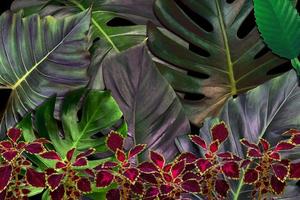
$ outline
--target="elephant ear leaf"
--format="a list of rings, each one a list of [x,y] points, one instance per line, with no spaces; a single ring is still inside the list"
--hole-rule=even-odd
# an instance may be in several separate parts
[[[254,12],[258,28],[265,42],[271,49],[275,53],[282,57],[289,59],[293,59],[297,57],[300,53],[300,18],[299,14],[291,1],[287,0],[279,0],[275,1],[271,0],[267,0],[263,1],[259,0],[254,0]]]
[[[245,138],[252,143],[258,144],[261,137],[262,138],[268,141],[273,148],[279,141],[287,139],[289,136],[281,134],[290,129],[299,129],[300,115],[299,111],[300,107],[300,87],[298,87],[297,77],[294,71],[291,71],[269,81],[245,94],[243,94],[234,99],[230,99],[225,105],[218,118],[211,118],[206,120],[203,126],[200,130],[200,136],[203,138],[211,138],[210,128],[221,121],[225,122],[230,133],[228,138],[220,148],[220,152],[230,151],[241,157],[246,158],[246,148],[240,143],[240,139]],[[246,192],[250,190],[242,181],[232,183],[233,195],[232,199],[249,199],[245,196],[251,196]],[[182,137],[177,140],[178,145],[183,152],[193,146],[186,137]],[[299,189],[292,181],[289,184],[290,191],[285,195],[299,198],[300,194]],[[293,160],[297,158],[299,162],[300,152],[298,147],[297,149],[288,151],[284,153],[284,157]],[[197,153],[203,156],[204,152],[199,148]],[[244,174],[239,180],[243,180]]]
[[[85,86],[88,82],[87,69],[90,63],[89,55],[90,37],[88,34],[90,25],[90,11],[85,11],[78,14],[61,19],[57,19],[51,16],[42,18],[38,15],[33,15],[23,18],[22,10],[15,14],[8,11],[0,16],[0,36],[1,40],[0,47],[0,84],[6,88],[11,89],[11,93],[4,113],[1,120],[1,137],[4,137],[5,130],[15,125],[23,116],[43,103],[49,97],[56,94],[60,97],[70,90]]]
[[[187,134],[190,129],[188,120],[185,115],[179,100],[171,87],[165,79],[160,74],[149,55],[146,47],[140,45],[115,56],[110,57],[104,61],[103,66],[104,81],[107,88],[112,91],[112,94],[120,106],[124,114],[125,119],[128,125],[128,133],[136,144],[147,144],[147,149],[150,149],[161,152],[170,161],[178,152],[174,139],[180,135]],[[142,159],[147,158],[148,154],[143,152]]]
[[[290,68],[290,65],[280,66],[287,61],[276,56],[270,51],[266,47],[261,39],[254,22],[253,6],[252,1],[244,0],[227,1],[223,0],[204,0],[200,1],[190,0],[156,0],[154,8],[155,13],[162,25],[169,31],[168,34],[150,23],[148,27],[148,46],[152,53],[159,58],[165,62],[159,64],[158,68],[178,93],[179,98],[181,99],[186,112],[192,122],[197,125],[201,125],[202,121],[208,116],[216,116],[228,98],[241,94],[278,75],[276,67],[280,67],[280,72]],[[170,32],[177,36],[172,36]]]

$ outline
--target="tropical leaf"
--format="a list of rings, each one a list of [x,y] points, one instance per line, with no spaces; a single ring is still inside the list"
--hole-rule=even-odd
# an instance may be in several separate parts
[[[28,1],[16,0],[12,3],[11,10],[16,11],[21,9],[30,10],[36,8],[35,12],[38,12],[42,15],[53,15],[62,17],[72,13],[77,13],[88,8],[92,7],[92,17],[93,39],[99,38],[108,42],[114,51],[119,52],[137,44],[145,40],[146,30],[145,25],[148,20],[151,20],[157,23],[154,15],[152,9],[153,0],[79,0],[32,0]],[[122,23],[114,23],[119,21],[120,19]],[[130,21],[123,21],[128,20]]]
[[[230,151],[235,153],[240,156],[245,157],[246,153],[245,149],[238,140],[245,138],[254,143],[258,143],[260,138],[264,138],[270,143],[273,148],[279,141],[288,138],[281,133],[289,129],[293,128],[300,129],[300,115],[299,111],[300,107],[300,89],[298,86],[297,77],[294,71],[290,71],[246,93],[241,95],[235,99],[231,99],[226,103],[219,116],[219,118],[212,118],[205,121],[203,126],[200,130],[201,137],[206,138],[210,138],[210,128],[215,124],[220,122],[220,120],[225,121],[230,131],[229,137],[221,147],[221,151]],[[232,183],[233,193],[232,199],[250,199],[251,194],[247,192],[249,188],[241,181]],[[286,193],[278,199],[288,199],[291,197],[297,199],[300,197],[299,187],[296,186],[294,182],[291,182]],[[182,151],[189,148],[195,150],[186,137],[182,137],[177,140],[177,143]],[[299,148],[294,150],[286,152],[285,157],[291,159],[299,161],[300,155]],[[204,152],[198,149],[198,152],[202,157]]]
[[[290,67],[290,65],[278,66],[288,61],[278,58],[265,47],[255,26],[254,19],[251,22],[251,17],[254,18],[252,1],[242,0],[229,1],[219,0],[204,0],[200,1],[190,0],[156,0],[154,9],[156,15],[163,26],[178,37],[174,39],[150,23],[148,33],[148,44],[149,48],[153,54],[162,60],[168,63],[168,65],[159,63],[158,67],[160,71],[167,79],[178,94],[183,104],[186,113],[194,124],[199,125],[206,116],[216,116],[228,98],[238,95],[249,90],[278,75],[274,72],[280,67],[281,71]]]
[[[143,46],[137,46],[111,58],[104,60],[103,67],[104,81],[107,88],[112,91],[112,94],[120,106],[124,114],[125,119],[128,124],[129,134],[133,139],[134,143],[139,144],[148,144],[147,148],[163,153],[168,160],[172,159],[178,151],[175,145],[174,140],[176,136],[187,134],[190,129],[188,119],[186,118],[181,105],[173,90],[164,78],[160,75],[147,51],[147,48]],[[147,152],[143,154],[143,160],[149,156]]]
[[[300,18],[299,14],[291,1],[283,0],[279,0],[275,1],[269,0],[262,1],[258,0],[254,0],[254,13],[256,18],[256,22],[259,30],[265,42],[270,48],[272,51],[280,56],[290,59],[296,58],[300,53]]]
[[[21,118],[41,104],[49,97],[56,93],[60,97],[70,90],[85,86],[88,82],[87,69],[90,63],[89,55],[90,37],[88,34],[90,23],[90,11],[85,11],[80,13],[63,19],[56,19],[50,16],[42,18],[38,15],[33,15],[23,18],[22,11],[15,14],[8,11],[1,15],[0,20],[0,37],[2,41],[0,45],[0,84],[5,88],[11,89],[11,93],[4,113],[1,120],[1,133],[0,137],[3,138],[5,130],[15,125]]]
[[[107,92],[92,90],[87,92],[83,89],[70,92],[65,97],[61,107],[61,123],[54,118],[55,98],[52,98],[45,103],[36,110],[34,117],[28,116],[22,120],[18,126],[25,132],[24,137],[25,141],[31,141],[37,138],[35,136],[48,138],[52,143],[54,148],[61,156],[65,156],[68,150],[75,148],[79,152],[91,148],[96,148],[97,152],[100,153],[107,152],[105,141],[105,137],[97,137],[94,135],[101,133],[107,133],[106,129],[110,129],[114,125],[121,119],[122,113],[114,99],[111,96],[109,92]],[[125,137],[126,133],[126,124],[124,124],[118,129]],[[35,130],[39,134],[35,135]]]

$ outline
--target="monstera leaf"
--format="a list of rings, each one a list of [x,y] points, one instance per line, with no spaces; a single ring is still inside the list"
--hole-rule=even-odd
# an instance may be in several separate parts
[[[137,44],[145,40],[145,25],[148,20],[156,21],[152,9],[153,0],[79,0],[42,0],[44,1],[36,0],[31,0],[27,1],[19,0],[15,0],[10,8],[14,11],[21,10],[19,9],[31,10],[34,8],[42,15],[53,15],[62,17],[72,13],[77,13],[88,8],[92,7],[92,16],[93,38],[99,38],[108,42],[114,51],[119,52]],[[123,20],[129,20],[129,22]],[[115,23],[119,21],[120,23]]]
[[[11,93],[4,113],[1,120],[1,133],[0,137],[4,137],[3,134],[7,128],[14,126],[25,114],[34,109],[42,103],[49,97],[56,93],[60,97],[70,90],[85,86],[88,82],[87,69],[90,63],[89,54],[90,38],[88,34],[90,23],[90,11],[85,11],[73,16],[67,17],[63,19],[56,19],[50,16],[42,18],[38,15],[33,15],[23,18],[22,11],[15,14],[8,11],[1,15],[0,20],[0,37],[2,41],[0,45],[0,84],[6,88],[11,89]]]
[[[255,26],[254,19],[250,21],[253,16],[253,6],[252,1],[242,0],[228,1],[222,0],[204,0],[200,1],[190,0],[157,0],[155,3],[155,13],[161,23],[168,30],[179,37],[173,37],[157,28],[153,24],[149,24],[148,39],[148,45],[153,54],[169,64],[161,64],[158,65],[160,71],[166,78],[181,98],[187,114],[192,122],[197,125],[200,125],[204,118],[208,116],[216,115],[228,98],[235,96],[255,87],[260,84],[276,76],[276,67],[282,64],[286,61],[277,57],[266,48]],[[245,31],[250,28],[249,32]]]
[[[171,87],[164,78],[160,75],[147,51],[144,46],[138,46],[120,54],[105,60],[103,64],[104,81],[107,88],[112,91],[112,94],[120,106],[124,114],[125,119],[128,125],[128,133],[133,139],[136,144],[147,144],[147,148],[161,152],[169,160],[173,158],[178,151],[174,142],[175,137],[189,133],[189,123],[185,115],[179,100]],[[143,153],[143,159],[148,158],[148,153]]]
[[[122,113],[117,104],[109,92],[92,90],[88,91],[82,89],[69,92],[65,97],[61,107],[61,121],[58,122],[54,117],[55,102],[56,98],[54,97],[49,100],[37,109],[33,118],[28,116],[22,120],[18,126],[25,132],[24,138],[27,142],[36,139],[33,132],[35,129],[39,137],[45,137],[51,141],[55,149],[61,156],[65,156],[69,149],[76,148],[77,152],[83,151],[89,148],[95,148],[99,152],[106,152],[107,150],[105,142],[105,137],[94,136],[110,128],[121,119]],[[125,124],[123,124],[118,131],[125,135],[127,129]]]
[[[241,95],[235,99],[230,99],[225,105],[217,119],[215,118],[206,120],[203,127],[200,130],[201,137],[206,138],[211,138],[210,133],[210,128],[221,120],[226,123],[230,132],[229,137],[221,148],[221,151],[231,151],[242,157],[246,155],[245,149],[239,141],[240,139],[245,138],[254,143],[258,143],[260,138],[266,139],[271,145],[273,147],[281,140],[286,139],[289,135],[282,135],[283,132],[292,128],[300,129],[300,115],[299,111],[300,107],[300,89],[298,85],[296,73],[294,71],[290,71],[252,90],[245,94]],[[232,199],[250,199],[251,194],[247,193],[247,188],[241,180],[233,184],[233,194]],[[291,182],[285,193],[280,199],[298,199],[300,196],[300,189],[292,182]],[[192,149],[195,151],[188,139],[186,137],[182,137],[177,140],[178,147],[183,151]],[[286,152],[285,157],[295,160],[300,158],[300,148]],[[203,156],[203,152],[199,149],[197,153]],[[239,179],[242,180],[243,176]]]

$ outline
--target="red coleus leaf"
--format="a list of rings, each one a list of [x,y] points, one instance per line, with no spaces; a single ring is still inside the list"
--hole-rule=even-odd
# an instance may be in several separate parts
[[[65,185],[60,185],[56,190],[52,191],[50,191],[50,195],[52,200],[63,200],[64,198],[65,191],[64,186]]]
[[[121,193],[119,189],[113,189],[109,190],[106,194],[106,199],[109,200],[121,200]]]
[[[96,149],[92,148],[89,148],[89,149],[81,153],[76,156],[76,160],[83,157],[87,157],[95,153]]]
[[[189,135],[190,138],[192,142],[201,147],[204,149],[207,149],[207,147],[206,143],[200,136],[196,135]]]
[[[53,191],[57,189],[61,183],[62,179],[63,181],[64,175],[65,174],[58,174],[54,173],[47,177],[47,184],[49,187],[51,191]]]
[[[116,159],[121,162],[124,162],[126,159],[126,155],[124,151],[119,149],[117,149],[115,155],[116,155]]]
[[[197,160],[197,158],[193,153],[187,152],[183,152],[185,153],[181,153],[176,160],[180,161],[182,160],[186,160],[184,161],[188,164],[192,163]]]
[[[174,188],[173,186],[164,184],[159,186],[161,187],[159,188],[160,192],[162,195],[166,195],[170,193],[170,191],[171,193]]]
[[[22,141],[18,143],[16,147],[18,150],[22,150],[26,145],[26,143]]]
[[[77,182],[77,188],[83,193],[88,193],[92,191],[91,184],[91,183],[87,178],[81,177]]]
[[[270,145],[268,141],[262,138],[261,137],[260,141],[259,141],[264,151],[268,151],[270,147]]]
[[[178,177],[178,176],[182,174],[185,168],[185,160],[182,160],[178,162],[175,162],[173,166],[171,168],[171,172],[172,176],[174,179]]]
[[[60,161],[56,163],[55,168],[57,169],[61,169],[66,167],[67,166],[66,163],[62,162],[61,163]]]
[[[281,164],[272,164],[272,167],[274,174],[278,179],[279,180],[283,182],[288,177],[289,171],[288,167],[285,166]]]
[[[134,168],[128,168],[130,169],[126,169],[123,174],[132,184],[135,182],[139,175],[139,173],[138,169]]]
[[[144,194],[144,184],[139,182],[137,182],[133,185],[130,185],[130,188],[133,193],[140,195]]]
[[[243,160],[240,166],[242,168],[244,168],[248,166],[251,162],[249,159],[245,159],[247,160]]]
[[[147,198],[154,197],[158,196],[160,192],[159,190],[160,189],[155,186],[151,186],[146,192],[145,198],[146,197]]]
[[[45,173],[41,172],[37,172],[37,171],[31,168],[27,168],[25,178],[26,176],[26,179],[27,183],[31,185],[31,186],[38,187],[45,187],[46,185],[46,180]]]
[[[42,143],[38,143],[34,142],[29,144],[25,147],[25,149],[28,153],[35,154],[40,154],[44,152],[45,150],[45,149]]]
[[[294,144],[287,142],[280,142],[276,145],[275,150],[275,151],[288,150],[292,149],[296,146]]]
[[[153,185],[154,185],[158,184],[157,179],[154,174],[151,174],[141,173],[140,176],[141,179]]]
[[[8,150],[2,153],[2,155],[3,159],[7,161],[8,162],[12,161],[13,160],[17,157],[18,153],[18,151],[14,150]]]
[[[196,174],[192,172],[189,171],[187,172],[182,176],[182,180],[183,180],[186,181],[184,180],[196,179],[196,180],[200,178],[201,177]]]
[[[38,138],[36,139],[32,142],[40,143],[44,144],[51,143],[50,141],[45,138]]]
[[[72,165],[72,166],[77,167],[82,167],[87,165],[88,163],[88,161],[86,157],[81,157],[76,160],[75,161]]]
[[[221,152],[223,153],[218,153],[217,156],[221,158],[226,158],[230,159],[233,158],[233,154],[230,152]]]
[[[96,169],[94,170],[108,169],[112,169],[117,166],[118,166],[118,163],[110,161],[108,161],[104,163],[100,165],[99,165],[93,169]]]
[[[163,173],[163,177],[165,181],[169,183],[170,181],[171,183],[173,179],[171,175],[167,173]]]
[[[248,169],[245,174],[244,179],[243,181],[247,184],[254,184],[258,179],[259,178],[259,174],[257,170],[253,169]]]
[[[53,160],[61,161],[59,160],[61,160],[60,156],[54,151],[52,150],[41,154],[40,156],[46,159]]]
[[[13,143],[12,145],[11,141],[6,140],[0,141],[0,149],[1,147],[5,149],[9,149],[13,148]]]
[[[96,176],[96,187],[105,187],[109,186],[112,182],[114,178],[114,175],[112,174],[108,171],[99,171]]]
[[[288,134],[292,135],[296,135],[300,134],[300,130],[295,129],[291,129],[289,130],[284,132],[282,135]]]
[[[7,135],[9,139],[15,143],[20,139],[21,135],[21,131],[20,129],[12,128],[8,130]]]
[[[66,155],[67,160],[70,161],[72,160],[75,150],[75,148],[73,148],[69,150]]]
[[[271,178],[270,183],[272,190],[276,195],[280,195],[284,190],[286,183],[284,182],[282,182],[279,180],[273,175]]]
[[[158,167],[157,169],[156,165],[151,162],[144,162],[142,163],[138,166],[138,168],[139,170],[144,173],[149,173],[158,172]]]
[[[213,141],[218,140],[219,142],[220,143],[224,142],[227,138],[229,134],[228,131],[227,126],[226,128],[225,122],[222,122],[216,125],[211,128],[211,132],[213,139]]]
[[[161,169],[163,169],[164,165],[165,165],[165,161],[164,157],[160,154],[156,152],[152,151],[150,151],[150,158],[151,160],[155,165]]]
[[[128,159],[129,159],[139,154],[143,151],[144,151],[145,147],[146,149],[146,144],[141,144],[139,145],[138,145],[131,149],[130,150],[128,154]]]
[[[196,164],[201,174],[205,173],[206,171],[210,169],[213,165],[211,162],[203,158],[199,158],[196,162]]]
[[[4,191],[2,190],[5,190],[9,183],[12,176],[12,172],[13,170],[11,165],[6,165],[4,166],[0,166],[0,193]]]
[[[291,163],[290,166],[290,177],[288,178],[295,180],[300,180],[300,162],[298,163]]]
[[[293,135],[291,138],[291,143],[295,145],[299,145],[300,143],[300,134],[298,135]]]
[[[271,152],[269,155],[270,158],[274,160],[280,160],[281,158],[279,153],[277,152]]]
[[[209,148],[212,153],[213,153],[217,152],[219,148],[219,144],[220,144],[218,140],[215,141],[211,143]]]
[[[217,179],[215,182],[215,191],[222,197],[226,197],[229,190],[229,186],[227,182],[226,181],[221,179]]]
[[[111,131],[108,136],[107,139],[106,143],[108,148],[114,152],[118,149],[123,149],[124,138],[118,133],[114,131]]]
[[[8,191],[5,190],[1,192],[0,193],[0,200],[5,200],[6,198],[6,192]]]
[[[254,158],[258,158],[262,157],[262,155],[260,151],[256,149],[250,148],[247,153],[247,156],[250,157]]]
[[[172,163],[170,163],[168,164],[163,167],[163,171],[169,173],[171,169],[172,165]]]
[[[228,162],[227,162],[222,165],[221,169],[225,176],[227,176],[229,178],[238,179],[240,174],[239,167],[239,166],[236,162],[232,161]]]
[[[255,144],[248,141],[248,140],[244,138],[240,140],[241,144],[245,145],[246,147],[255,148],[253,149],[258,149],[259,151],[259,147]]]
[[[191,193],[199,193],[201,189],[200,190],[200,185],[198,181],[196,180],[189,179],[191,180],[187,180],[181,183],[181,186],[184,191]]]

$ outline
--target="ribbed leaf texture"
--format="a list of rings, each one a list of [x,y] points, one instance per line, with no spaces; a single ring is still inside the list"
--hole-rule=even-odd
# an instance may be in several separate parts
[[[36,14],[23,18],[23,14],[21,10],[16,15],[8,11],[0,16],[0,36],[1,40],[0,47],[0,84],[12,90],[6,108],[5,112],[1,120],[1,133],[0,137],[4,137],[4,133],[6,129],[13,126],[26,114],[38,106],[49,97],[56,93],[60,97],[70,90],[85,86],[88,80],[87,73],[87,68],[90,63],[89,53],[90,39],[88,33],[90,25],[90,11],[85,11],[69,17],[59,19],[49,16],[42,18]]]
[[[300,53],[300,18],[299,14],[291,1],[287,0],[254,0],[254,11],[258,28],[265,42],[269,47],[272,51],[280,56],[290,59],[296,58]]]

